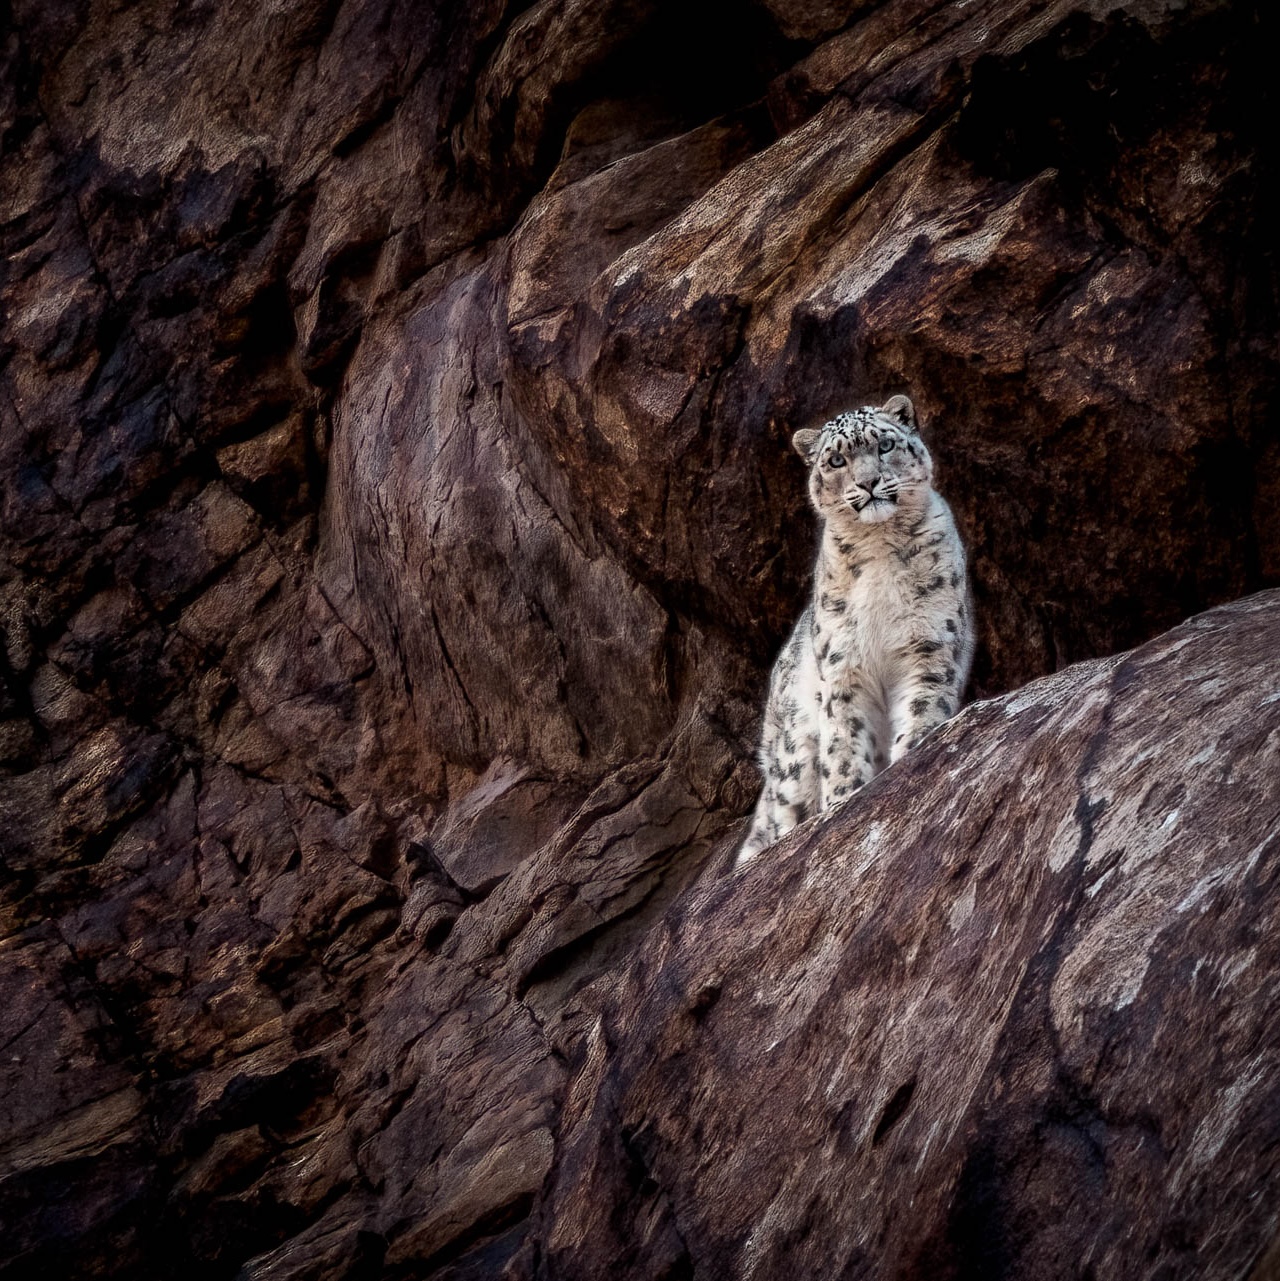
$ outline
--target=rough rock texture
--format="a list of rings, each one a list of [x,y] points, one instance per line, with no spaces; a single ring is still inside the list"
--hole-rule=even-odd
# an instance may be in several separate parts
[[[1206,615],[1125,656],[1085,664],[970,709],[825,823],[810,821],[743,875],[721,879],[687,897],[654,931],[622,979],[604,995],[561,1115],[555,1170],[539,1213],[545,1277],[1144,1278],[1245,1278],[1280,1231],[1280,1038],[1280,593],[1271,592]]]
[[[797,0],[577,0],[430,6],[397,0],[284,0],[269,4],[0,0],[0,1276],[477,1278],[583,1270],[616,1248],[619,1268],[729,1258],[768,1187],[741,1188],[720,1226],[687,1215],[702,1139],[647,1128],[645,1028],[624,1016],[638,949],[658,921],[756,920],[762,889],[712,889],[757,783],[750,757],[767,664],[803,597],[811,541],[791,429],[848,401],[910,389],[973,558],[981,634],[974,692],[983,696],[1144,641],[1206,607],[1280,583],[1274,35],[1269,8],[1204,0]],[[851,1228],[829,1202],[780,1198],[757,1257],[792,1275],[780,1233],[883,1262],[1033,1277],[1068,1192],[1050,1180],[1055,1142],[1091,1154],[1083,1199],[1116,1167],[1144,1225],[1131,1241],[1098,1228],[1096,1277],[1150,1241],[1171,1276],[1192,1276],[1191,1241],[1228,1269],[1266,1246],[1265,1109],[1267,999],[1261,898],[1243,895],[1217,918],[1210,956],[1259,957],[1229,980],[1239,1021],[1195,1021],[1162,1080],[1155,1146],[1126,1095],[1149,1052],[1148,1001],[1193,1000],[1193,939],[1139,911],[1115,974],[1154,958],[1128,1006],[1067,962],[1106,954],[1067,935],[1136,896],[1167,904],[1178,876],[1140,858],[1144,818],[1116,829],[1134,878],[1073,901],[1102,845],[1077,841],[1104,791],[1114,816],[1172,777],[1191,792],[1197,746],[1133,765],[1091,752],[1057,705],[1061,687],[1030,686],[1018,717],[981,709],[847,810],[807,859],[835,865],[872,808],[907,844],[842,887],[902,904],[893,946],[943,968],[901,969],[886,949],[872,999],[882,1036],[924,1036],[931,991],[956,990],[967,970],[917,904],[965,899],[921,863],[907,782],[989,811],[1022,786],[1023,753],[1043,754],[1055,825],[1021,857],[1029,898],[1004,893],[999,952],[981,954],[993,995],[955,1034],[1008,1007],[966,1102],[925,1072],[863,1064],[850,1127],[902,1112],[874,1150],[901,1158],[896,1176],[855,1171],[886,1217]],[[1198,708],[1215,646],[1197,641],[1184,656],[1139,658],[1105,706],[1148,738],[1168,691]],[[1276,608],[1266,600],[1204,624],[1239,661],[1240,739],[1262,759],[1274,676],[1242,665]],[[1261,798],[1237,831],[1204,799],[1174,822],[1212,826],[1223,883],[1247,862],[1268,820]],[[832,963],[817,931],[808,943],[749,943],[763,986]],[[1220,1088],[1258,1122],[1249,1149],[1205,1119]],[[574,1198],[593,1160],[615,1245]],[[929,1114],[939,1135],[913,1174],[899,1144]],[[969,837],[958,815],[974,868],[995,867],[1003,829]],[[653,993],[654,1064],[671,1056],[668,998]],[[672,1100],[710,1075],[695,1055],[668,1070]],[[839,1004],[862,990],[834,974],[800,991]],[[804,1066],[770,1087],[796,1098],[828,1083]],[[984,771],[963,787],[946,773],[953,746]],[[729,1066],[759,1047],[713,1039]],[[840,1039],[871,1018],[841,1007]],[[751,1004],[725,977],[726,1012]]]

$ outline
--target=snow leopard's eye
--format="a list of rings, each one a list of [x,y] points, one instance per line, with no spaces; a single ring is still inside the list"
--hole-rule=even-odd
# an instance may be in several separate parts
[[[842,455],[838,453],[834,453],[827,458],[827,466],[834,468],[839,468],[846,465],[845,460]]]
[[[880,455],[886,455],[894,449],[896,443],[893,439],[886,436],[882,436],[879,441],[878,451]]]

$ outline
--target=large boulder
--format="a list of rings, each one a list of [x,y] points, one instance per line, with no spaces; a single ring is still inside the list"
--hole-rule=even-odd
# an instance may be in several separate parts
[[[1280,1245],[1280,1038],[1280,900],[1280,593],[1273,592],[1206,614],[1127,655],[1075,666],[1008,696],[975,705],[829,817],[804,824],[742,873],[709,881],[667,914],[617,982],[599,985],[561,1116],[554,1169],[540,1207],[538,1277],[653,1277],[1240,1278]]]

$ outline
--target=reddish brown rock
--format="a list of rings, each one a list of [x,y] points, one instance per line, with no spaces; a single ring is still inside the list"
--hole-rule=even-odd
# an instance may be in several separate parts
[[[577,1153],[597,1152],[601,1206],[617,1183],[617,1126],[582,1119],[612,1089],[644,1111],[642,1029],[619,1023],[599,1082],[597,1018],[615,984],[636,985],[676,922],[757,910],[711,884],[758,784],[751,755],[768,664],[805,594],[811,528],[789,432],[811,415],[901,389],[913,393],[972,556],[982,632],[974,692],[986,696],[1141,643],[1206,608],[1279,583],[1273,20],[1255,5],[907,0],[685,5],[649,0],[428,8],[395,0],[310,0],[256,7],[0,1],[0,961],[2,1275],[478,1277],[586,1267],[606,1254],[594,1220],[570,1243]],[[965,1113],[988,1137],[956,1137],[976,1174],[940,1162],[920,1266],[943,1267],[970,1224],[1004,1224],[1008,1275],[1036,1276],[1057,1129],[1018,1147],[1053,1093],[1032,1067]],[[1142,1172],[1099,1139],[1157,1257],[1180,1276],[1207,1203],[1171,1148]],[[990,808],[1021,776],[1007,726],[1060,715],[1035,685],[1019,717],[977,711],[945,741],[991,766],[971,783]],[[1238,1053],[1189,1016],[1186,1056],[1168,1060],[1168,1132],[1185,1139]],[[1083,920],[1074,864],[1035,881],[1023,915],[1002,916],[1000,967],[1032,965],[1030,934],[1049,920]],[[830,1203],[781,1199],[769,1260],[839,1239],[899,1268],[894,1235],[860,1246]],[[1195,643],[1183,658],[1131,660],[1111,716],[1155,704],[1175,669],[1196,685],[1217,661]],[[1033,737],[1028,751],[1059,754],[1045,793],[1105,764],[1115,814],[1159,781]],[[652,1196],[612,1225],[647,1260],[682,1256]],[[1263,1169],[1242,1160],[1223,1205],[1252,1179],[1259,1203],[1213,1247],[1234,1260],[1265,1241]],[[1106,1055],[1145,1063],[1144,988],[1107,1016]],[[825,964],[819,936],[755,956],[761,984]],[[913,856],[878,868],[877,892],[911,905],[928,869]],[[876,1113],[907,1083],[871,1063],[848,1095]],[[698,1139],[672,1134],[684,1172],[659,1184],[675,1200],[700,1185]],[[916,1009],[917,994],[889,961],[869,1010]],[[1144,985],[1179,993],[1184,953],[1154,949]],[[1243,654],[1261,606],[1203,624]],[[690,1244],[690,1259],[730,1259],[741,1219]],[[952,796],[937,751],[898,774]],[[989,1205],[983,1156],[1029,1190]],[[1135,896],[1173,893],[1158,863],[1131,867]],[[650,992],[656,1064],[674,970]],[[1097,1260],[1131,1262],[1094,1210]],[[924,948],[937,922],[902,919],[898,946]],[[922,1075],[877,1157],[928,1100]],[[1264,1017],[1267,992],[1235,988],[1241,1019]],[[1054,1005],[1102,980],[1064,968]],[[1230,697],[1270,697],[1260,667]],[[1224,869],[1250,854],[1224,826]],[[1166,770],[1181,778],[1199,751],[1184,744]],[[1089,901],[1117,913],[1115,876]]]
[[[1272,592],[1202,616],[1134,653],[1072,669],[966,711],[825,822],[810,821],[745,873],[708,880],[657,926],[622,978],[600,985],[560,1122],[555,1169],[541,1204],[537,1276],[1222,1277],[1246,1276],[1280,1228],[1280,1206],[1268,1193],[1278,1175],[1280,962],[1272,887],[1280,870],[1280,597]]]

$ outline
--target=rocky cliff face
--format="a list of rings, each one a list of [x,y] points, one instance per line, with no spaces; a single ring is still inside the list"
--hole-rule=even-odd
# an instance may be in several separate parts
[[[539,1211],[543,1274],[560,1278],[692,1276],[902,1278],[1249,1277],[1280,1222],[1274,1187],[1280,1115],[1280,1048],[1275,1035],[1280,977],[1274,885],[1280,865],[1280,593],[1272,592],[1198,618],[1131,654],[1080,666],[971,709],[825,824],[807,823],[757,870],[700,886],[661,922],[617,984],[602,985],[560,1120],[556,1163]]]
[[[1237,1277],[1274,1266],[1275,976],[1268,887],[1276,866],[1279,603],[1264,594],[1115,659],[1028,681],[1144,642],[1203,609],[1280,583],[1273,20],[1259,6],[1192,3],[551,0],[430,7],[385,0],[300,0],[264,5],[0,0],[0,1222],[0,1275],[247,1278],[864,1275]],[[981,638],[974,694],[998,695],[748,877],[724,880],[724,859],[757,785],[750,757],[767,664],[806,591],[810,523],[789,432],[810,416],[901,389],[913,394],[973,560]]]

